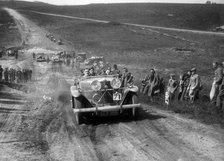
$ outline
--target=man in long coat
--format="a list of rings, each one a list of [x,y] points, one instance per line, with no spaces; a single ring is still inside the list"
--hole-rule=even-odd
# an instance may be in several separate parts
[[[159,88],[160,83],[160,79],[158,75],[156,74],[154,69],[151,69],[149,74],[147,75],[146,76],[144,80],[142,82],[146,83],[145,84],[145,86],[143,90],[143,94],[148,95],[146,96],[150,96],[149,97],[152,102],[152,99],[155,94],[155,93],[160,87]]]
[[[124,71],[122,75],[122,79],[121,77],[122,81],[122,87],[127,87],[127,85],[133,83],[133,76],[128,70],[125,66],[123,69]]]
[[[190,81],[188,87],[189,95],[191,103],[194,103],[195,100],[199,99],[199,93],[201,86],[200,78],[198,74],[196,74],[196,68],[192,68],[191,70],[191,74]]]
[[[217,97],[219,93],[220,87],[222,83],[223,77],[223,69],[221,65],[222,64],[220,64],[217,62],[213,62],[213,69],[215,70],[214,74],[214,78],[210,94],[210,98],[212,102],[216,102],[217,101]]]

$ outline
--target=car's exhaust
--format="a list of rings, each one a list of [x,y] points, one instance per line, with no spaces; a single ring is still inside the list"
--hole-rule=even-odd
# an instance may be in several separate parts
[[[139,108],[141,107],[141,104],[131,104],[127,105],[123,105],[109,106],[96,107],[86,108],[73,109],[74,114],[75,113],[84,112],[101,112],[99,111],[103,112],[110,111],[114,111],[124,109]]]

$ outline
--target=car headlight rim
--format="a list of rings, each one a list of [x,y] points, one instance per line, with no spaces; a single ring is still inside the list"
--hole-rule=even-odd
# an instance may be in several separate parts
[[[101,88],[101,84],[98,80],[94,80],[90,85],[92,90],[95,91],[99,91]]]
[[[110,83],[112,88],[115,89],[119,89],[121,87],[121,83],[120,79],[116,78],[113,79],[113,81],[112,79]]]

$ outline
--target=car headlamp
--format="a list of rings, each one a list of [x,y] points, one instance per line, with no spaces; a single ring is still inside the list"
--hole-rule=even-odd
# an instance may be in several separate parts
[[[73,97],[79,97],[81,94],[78,88],[76,87],[78,86],[71,86],[70,89],[71,93]]]
[[[114,79],[113,79],[110,83],[112,87],[112,88],[117,89],[121,87],[121,83],[120,79],[116,78]]]
[[[101,84],[98,80],[94,80],[91,84],[92,85],[90,85],[92,90],[97,91],[101,89]]]

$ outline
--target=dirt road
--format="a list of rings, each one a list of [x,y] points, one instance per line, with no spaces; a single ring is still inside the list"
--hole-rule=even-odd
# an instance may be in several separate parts
[[[53,66],[44,62],[40,63],[32,61],[32,52],[36,50],[48,50],[59,47],[48,40],[45,36],[46,31],[24,17],[14,10],[8,9],[7,11],[15,18],[21,29],[20,31],[23,36],[24,40],[30,47],[25,53],[27,63],[33,68],[34,74],[34,81],[30,82],[26,91],[13,89],[6,86],[2,86],[1,91],[3,93],[0,98],[1,107],[0,108],[0,143],[2,148],[0,150],[0,160],[29,160],[94,161],[129,161],[131,160],[142,161],[223,161],[224,159],[224,130],[217,127],[208,126],[189,119],[183,118],[175,113],[163,111],[147,105],[143,105],[143,109],[140,112],[140,117],[136,120],[132,120],[127,116],[104,118],[97,118],[80,126],[76,126],[70,106],[70,99],[69,88],[72,83],[72,78],[71,73],[76,74],[70,67],[62,66]],[[69,45],[65,44],[62,48],[69,49]]]

